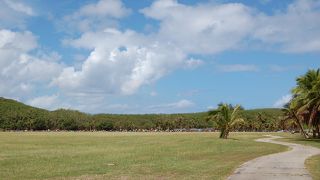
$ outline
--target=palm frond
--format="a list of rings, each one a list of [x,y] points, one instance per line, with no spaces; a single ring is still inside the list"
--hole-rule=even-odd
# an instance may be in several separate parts
[[[233,127],[237,125],[245,123],[245,120],[242,118],[236,118],[238,119],[234,119],[231,123],[230,126]]]

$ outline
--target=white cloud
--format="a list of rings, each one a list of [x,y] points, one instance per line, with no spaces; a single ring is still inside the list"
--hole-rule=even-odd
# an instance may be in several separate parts
[[[143,85],[149,84],[157,80],[182,65],[185,55],[177,48],[170,44],[162,44],[132,31],[121,32],[114,29],[106,29],[105,31],[93,33],[85,33],[78,39],[67,42],[75,47],[92,49],[90,55],[82,65],[81,69],[77,71],[74,67],[65,68],[62,74],[52,82],[63,90],[71,92],[101,93],[114,94],[133,94]]]
[[[29,6],[17,1],[9,0],[4,0],[5,3],[13,10],[18,12],[23,13],[29,16],[34,16],[36,15],[33,9]]]
[[[26,25],[26,20],[30,17],[32,17],[36,15],[34,9],[33,11],[32,7],[25,4],[19,1],[7,0],[2,0],[4,1],[0,1],[0,28],[14,28],[25,29]]]
[[[37,44],[35,36],[30,32],[29,31],[19,32],[18,33],[5,29],[0,29],[0,46],[2,51],[7,51],[11,50],[11,49],[20,51],[21,52],[27,52],[37,47]]]
[[[170,104],[167,106],[171,106],[175,108],[188,108],[194,106],[194,103],[191,101],[183,99],[184,100],[181,100],[175,103]]]
[[[255,72],[259,71],[259,69],[256,65],[246,64],[232,64],[228,65],[218,65],[216,66],[219,71],[224,72]]]
[[[282,107],[289,102],[290,102],[291,98],[292,100],[292,95],[288,94],[289,95],[286,95],[280,98],[280,99],[275,102],[273,106],[278,108],[281,107]]]
[[[121,0],[99,0],[98,2],[85,5],[80,8],[80,9],[69,15],[66,15],[60,25],[61,28],[71,32],[75,29],[84,32],[91,30],[100,30],[109,27],[116,27],[118,22],[117,23],[116,19],[122,18],[130,14],[131,10],[125,7]]]
[[[173,0],[167,0],[165,1],[157,0],[149,7],[142,9],[141,12],[147,17],[159,20],[160,26],[158,35],[160,39],[171,42],[182,48],[185,52],[193,54],[213,54],[232,49],[247,48],[257,48],[257,41],[262,44],[261,48],[291,53],[320,52],[320,14],[319,10],[320,6],[320,2],[315,0],[297,0],[290,4],[285,11],[279,11],[271,15],[268,15],[253,8],[239,3],[228,3],[222,4],[210,3],[206,3],[194,5],[185,5]]]
[[[55,62],[49,58],[40,60],[41,56],[32,55],[31,51],[37,49],[37,41],[33,34],[27,31],[23,32],[16,32],[4,29],[0,29],[0,96],[14,97],[18,99],[21,97],[25,98],[32,95],[35,88],[40,89],[51,81],[53,77],[59,74],[62,69],[62,65]]]
[[[122,0],[99,0],[97,3],[85,5],[86,6],[81,7],[81,9],[74,14],[76,14],[80,16],[91,16],[110,17],[121,18],[129,14],[130,12],[130,10],[125,7],[121,1]]]
[[[37,97],[27,101],[27,105],[28,104],[32,106],[46,109],[50,110],[54,110],[60,108],[62,108],[61,104],[59,102],[58,95],[54,95],[48,96],[47,95],[43,96]]]
[[[176,102],[165,104],[150,106],[154,109],[160,108],[158,109],[165,108],[171,108],[178,109],[176,108],[180,109],[187,108],[194,106],[194,103],[191,101],[184,99],[181,100]]]
[[[203,61],[199,59],[190,58],[190,60],[189,58],[186,62],[185,60],[185,68],[190,69],[194,69],[204,64],[204,61]]]
[[[142,10],[145,15],[152,18],[160,20],[161,26],[158,34],[146,35],[137,33],[131,30],[120,31],[116,29],[112,28],[96,31],[87,31],[82,34],[80,38],[72,40],[66,40],[63,42],[77,48],[84,48],[91,51],[90,55],[84,62],[79,70],[73,67],[65,68],[62,74],[52,82],[65,92],[99,93],[116,94],[133,94],[142,86],[153,82],[174,70],[181,67],[190,68],[194,68],[204,63],[198,59],[192,59],[186,60],[187,55],[194,53],[215,53],[232,48],[243,38],[248,34],[251,26],[251,10],[242,4],[225,4],[221,5],[211,4],[201,4],[194,7],[180,4],[175,1],[156,1],[149,7]],[[91,15],[91,9],[98,6],[99,3],[96,5],[85,6],[75,13],[77,17],[83,14],[87,16]]]
[[[214,4],[212,3],[200,4],[193,6],[183,5],[174,0],[169,0],[163,1],[159,0],[154,2],[151,6],[141,10],[142,13],[146,16],[160,21],[159,39],[162,39],[173,43],[178,47],[182,48],[185,52],[199,54],[213,54],[230,49],[237,48],[240,42],[252,31],[253,23],[253,11],[249,8],[242,4],[233,3],[227,4]]]
[[[65,44],[77,48],[82,48],[91,51],[89,56],[76,65],[67,67],[52,83],[65,93],[70,94],[120,94],[125,95],[134,94],[141,86],[150,84],[178,68],[194,68],[204,63],[200,59],[186,59],[186,57],[196,54],[214,54],[227,50],[240,48],[243,41],[250,39],[259,40],[266,44],[288,43],[290,38],[286,41],[273,41],[273,30],[270,35],[264,30],[270,27],[277,27],[287,31],[297,31],[277,25],[273,22],[282,22],[284,14],[288,14],[290,20],[296,12],[303,12],[313,10],[306,4],[295,2],[289,7],[287,12],[268,16],[240,3],[228,3],[224,4],[206,3],[194,5],[185,5],[173,0],[152,2],[151,6],[140,10],[147,17],[160,21],[160,28],[158,32],[147,35],[128,30],[121,31],[116,28],[96,28],[92,29],[90,24],[105,19],[118,19],[127,15],[130,10],[125,7],[121,1],[102,1],[84,6],[74,13],[65,17],[76,24],[81,21],[88,22],[89,27],[81,29],[83,32],[79,38],[64,40]],[[223,72],[256,72],[260,70],[256,65],[248,64],[233,64],[229,65],[218,65],[217,69]],[[266,23],[259,23],[260,20]],[[299,7],[299,11],[294,8]],[[286,35],[280,33],[282,37]]]
[[[320,5],[320,1],[310,0],[296,0],[295,2],[289,5],[286,11],[274,14],[269,16],[264,14],[260,14],[255,20],[255,27],[253,37],[255,39],[261,40],[266,46],[270,45],[275,46],[275,50],[293,53],[316,52],[320,52],[320,10],[319,12]]]
[[[182,112],[186,112],[191,108],[195,106],[195,103],[189,100],[183,99],[176,102],[169,103],[165,104],[154,105],[146,107],[147,113],[165,113]]]
[[[51,53],[38,54],[33,52],[39,48],[35,37],[30,31],[16,32],[4,29],[0,30],[0,95],[27,97],[29,102],[41,107],[52,108],[47,104],[41,104],[42,100],[59,104],[71,104],[76,109],[88,111],[93,111],[102,107],[108,110],[122,109],[136,111],[128,105],[116,103],[106,106],[106,99],[112,95],[128,95],[137,92],[140,87],[153,83],[162,77],[179,68],[195,68],[203,64],[203,60],[186,57],[202,57],[202,55],[213,55],[225,51],[243,48],[250,48],[258,42],[263,48],[291,53],[320,52],[320,1],[306,0],[295,1],[285,10],[269,15],[240,3],[230,3],[220,4],[211,2],[193,5],[186,5],[173,0],[154,1],[150,6],[140,11],[147,17],[159,22],[159,29],[146,34],[138,33],[129,29],[119,30],[118,25],[120,19],[125,17],[132,11],[119,0],[100,0],[95,3],[91,3],[64,17],[60,25],[68,30],[77,31],[74,35],[75,39],[64,40],[64,44],[91,52],[89,57],[75,56],[78,61],[68,67],[61,64],[59,54]],[[24,27],[27,16],[34,16],[35,12],[31,7],[16,1],[7,1],[0,1],[0,27]],[[145,111],[156,112],[168,112],[191,107],[195,104],[187,99],[181,101],[147,107]],[[250,64],[233,64],[229,65],[218,65],[217,69],[224,72],[255,72],[260,70],[257,66]],[[50,82],[58,92],[68,97],[64,98],[57,95],[33,98],[34,90],[39,91],[47,87]],[[285,69],[275,66],[270,68],[275,71],[281,71]],[[280,106],[282,102],[278,101],[274,106]],[[283,103],[287,97],[283,97]],[[151,92],[151,96],[156,94]]]

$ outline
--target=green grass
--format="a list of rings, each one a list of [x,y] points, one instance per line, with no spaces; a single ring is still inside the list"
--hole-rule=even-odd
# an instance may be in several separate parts
[[[320,148],[320,139],[305,139],[299,134],[294,134],[282,133],[278,135],[285,137],[284,139],[281,139],[281,141],[285,141],[295,143],[312,146],[319,148]],[[315,155],[317,156],[313,156],[307,159],[305,163],[308,170],[311,174],[314,180],[320,180],[320,155]]]
[[[307,159],[305,163],[307,168],[311,174],[314,180],[320,180],[320,155],[315,155],[317,156],[312,156],[312,157]]]
[[[262,155],[273,153],[286,150],[287,148],[283,146],[272,144],[254,142],[253,139],[261,137],[263,133],[232,133],[229,140],[218,139],[218,133],[116,133],[94,132],[51,132],[47,133],[43,132],[0,132],[0,179],[122,179],[208,179],[224,179],[234,171],[234,169],[246,161]]]

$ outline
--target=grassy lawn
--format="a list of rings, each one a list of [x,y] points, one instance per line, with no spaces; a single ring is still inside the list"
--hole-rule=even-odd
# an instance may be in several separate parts
[[[218,133],[117,133],[95,132],[52,132],[48,133],[42,132],[0,132],[0,179],[169,179],[224,179],[233,172],[234,169],[244,162],[259,156],[286,150],[287,148],[283,146],[271,144],[254,142],[253,139],[261,137],[264,133],[232,133],[229,140],[224,140],[218,139]]]
[[[320,148],[320,139],[305,139],[299,134],[295,134],[281,133],[280,136],[287,137],[283,139],[280,140],[284,141],[306,145],[313,146],[319,148]],[[315,155],[317,156],[313,156],[308,159],[307,159],[305,163],[307,168],[311,174],[314,180],[320,180],[320,155]]]

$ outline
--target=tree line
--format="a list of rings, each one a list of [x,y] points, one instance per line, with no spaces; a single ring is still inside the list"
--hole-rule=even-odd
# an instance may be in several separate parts
[[[200,129],[211,128],[225,132],[226,135],[222,135],[222,137],[227,137],[229,131],[267,131],[290,130],[295,131],[298,129],[305,138],[314,137],[320,138],[320,69],[315,70],[310,70],[305,74],[296,79],[297,85],[292,90],[292,100],[282,109],[265,109],[245,110],[240,106],[233,106],[229,104],[219,104],[217,109],[207,112],[183,114],[147,114],[141,115],[97,114],[93,115],[74,110],[62,109],[51,111],[32,107],[10,99],[0,98],[0,130],[59,130],[110,131],[163,131],[186,130],[194,128]],[[236,118],[231,118],[235,110],[237,114]]]
[[[10,99],[0,98],[0,130],[67,130],[100,131],[160,131],[189,130],[193,128],[200,129],[206,129],[208,128],[219,129],[215,122],[208,118],[208,112],[181,114],[144,114],[138,115],[106,114],[97,114],[93,115],[74,110],[61,109],[53,111],[49,111],[42,109],[32,107]],[[258,109],[256,110],[245,110],[241,112],[244,118],[244,122],[236,127],[236,131],[275,131],[283,129],[279,118],[283,113],[278,109]]]

